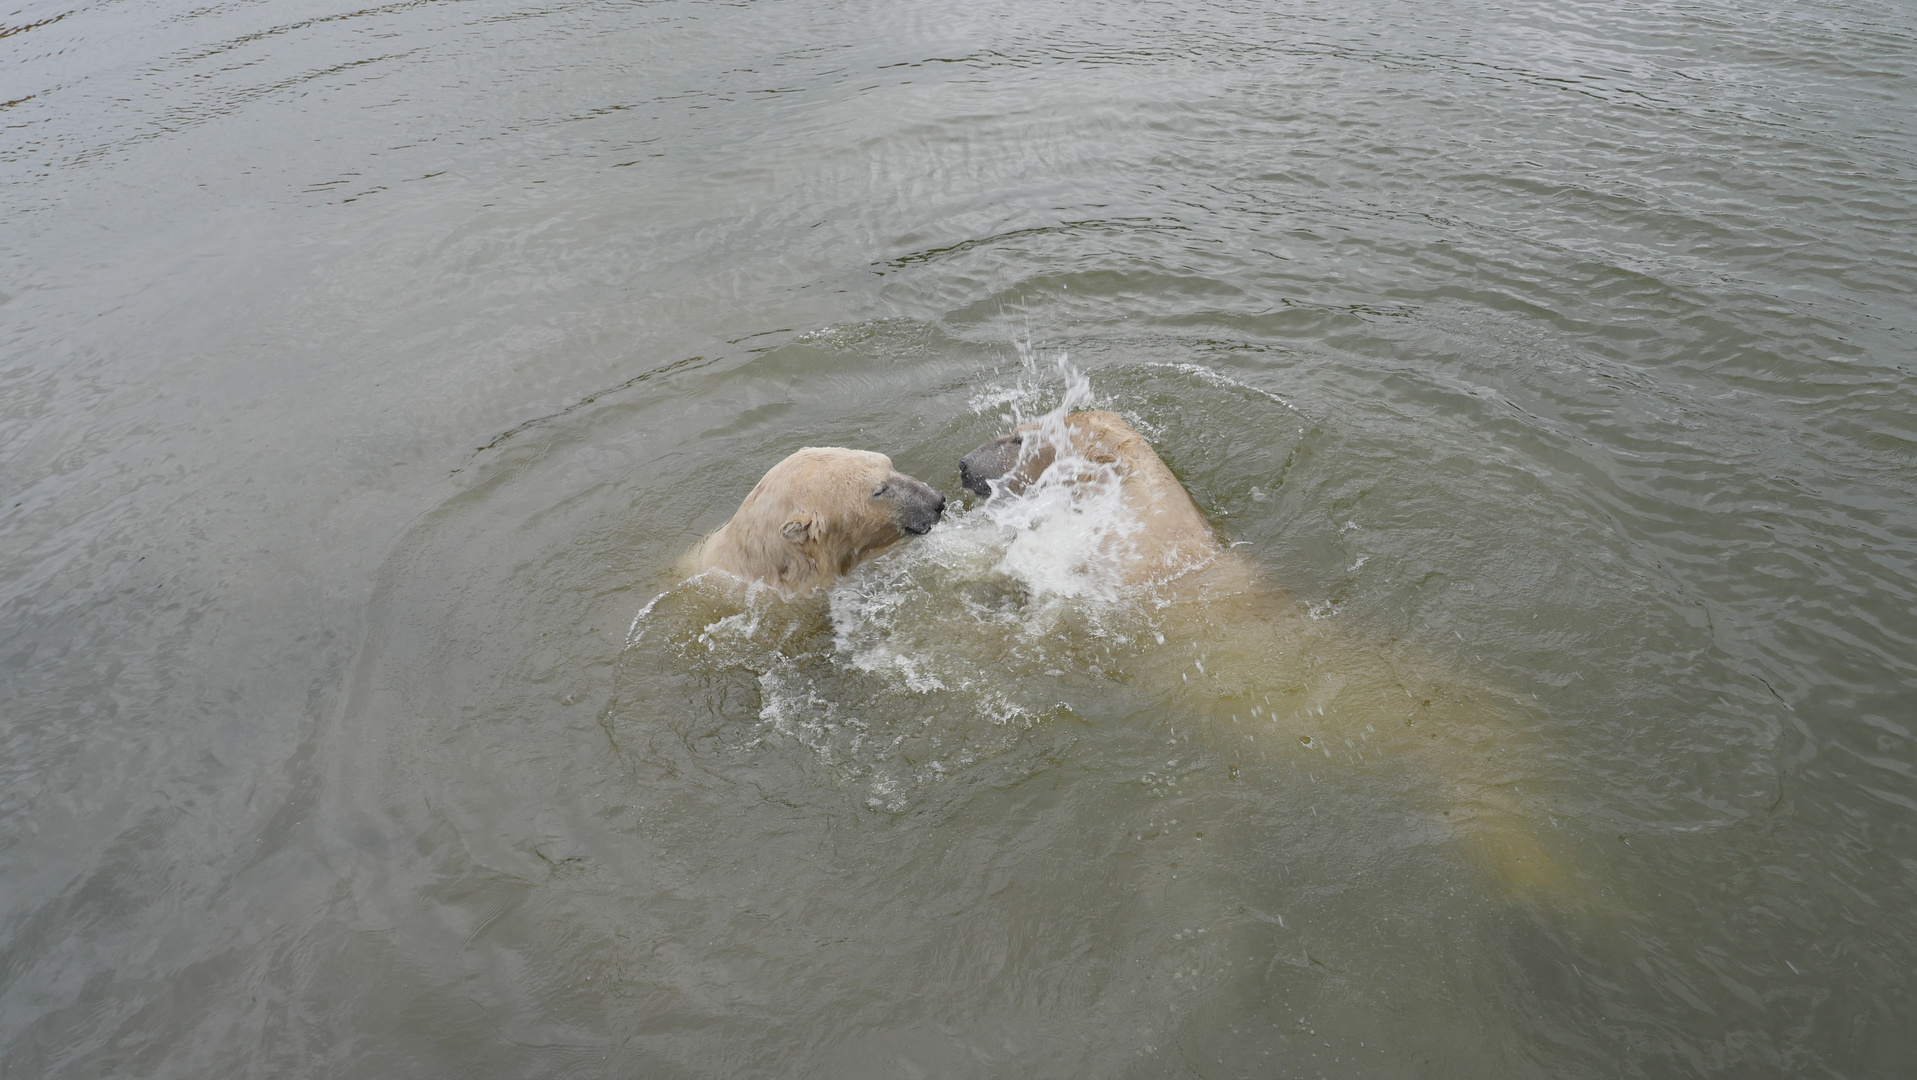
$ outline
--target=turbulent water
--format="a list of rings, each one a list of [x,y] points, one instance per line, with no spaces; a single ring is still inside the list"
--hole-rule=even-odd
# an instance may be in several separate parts
[[[0,1076],[1897,1077],[1917,1062],[1917,248],[1917,11],[1894,4],[1360,4],[458,2],[208,4],[23,0],[0,23]],[[944,523],[803,602],[680,580],[671,567],[781,457],[806,444],[876,449],[952,498]],[[1249,575],[1242,589],[1132,588],[1109,572],[1132,524],[1095,485],[961,499],[957,458],[1020,421],[1072,403],[1116,411],[1152,440]]]

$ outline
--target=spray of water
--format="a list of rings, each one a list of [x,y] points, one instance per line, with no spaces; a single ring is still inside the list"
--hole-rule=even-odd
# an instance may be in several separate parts
[[[1021,374],[1012,388],[973,399],[975,412],[995,404],[1007,407],[1000,417],[1011,427],[1033,424],[1033,435],[1022,443],[1019,465],[1024,467],[1049,450],[1052,462],[1036,479],[1017,492],[1002,490],[965,516],[959,527],[993,529],[1002,553],[993,571],[1017,580],[1039,600],[1071,598],[1110,602],[1119,598],[1123,566],[1140,524],[1123,500],[1118,473],[1113,465],[1089,460],[1075,447],[1064,419],[1074,411],[1096,404],[1089,378],[1071,365],[1064,351],[1045,364],[1028,342],[1019,342]],[[1052,407],[1032,416],[1047,386],[1041,374],[1049,366],[1062,389]]]

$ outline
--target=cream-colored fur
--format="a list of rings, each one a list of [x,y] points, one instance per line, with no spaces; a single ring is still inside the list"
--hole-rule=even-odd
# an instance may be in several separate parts
[[[733,517],[687,553],[679,565],[687,574],[718,570],[750,582],[763,583],[790,595],[828,587],[862,561],[878,556],[910,534],[924,532],[937,520],[945,499],[922,482],[897,472],[885,454],[836,447],[804,447],[772,467],[745,498]]]

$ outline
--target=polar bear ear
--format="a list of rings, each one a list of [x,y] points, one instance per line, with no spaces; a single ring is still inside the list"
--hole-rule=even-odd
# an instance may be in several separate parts
[[[815,520],[813,514],[806,510],[799,510],[781,526],[780,533],[785,540],[793,544],[801,544],[814,532]]]

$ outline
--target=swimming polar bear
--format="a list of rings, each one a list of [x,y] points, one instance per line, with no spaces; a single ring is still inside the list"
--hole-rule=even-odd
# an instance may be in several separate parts
[[[1104,570],[1154,610],[1160,645],[1135,657],[1134,674],[1163,689],[1182,715],[1209,718],[1215,730],[1226,717],[1245,735],[1284,733],[1309,752],[1361,761],[1401,759],[1437,781],[1446,825],[1464,835],[1474,856],[1514,895],[1560,907],[1583,905],[1566,866],[1548,850],[1520,805],[1511,777],[1526,772],[1527,748],[1514,740],[1505,710],[1486,692],[1401,643],[1359,639],[1346,629],[1309,617],[1297,601],[1270,585],[1254,565],[1223,545],[1184,487],[1146,440],[1114,412],[1081,411],[1026,424],[965,454],[958,467],[965,488],[989,499],[1016,499],[1045,486],[1105,499],[1115,493],[1128,524],[1101,538]]]

